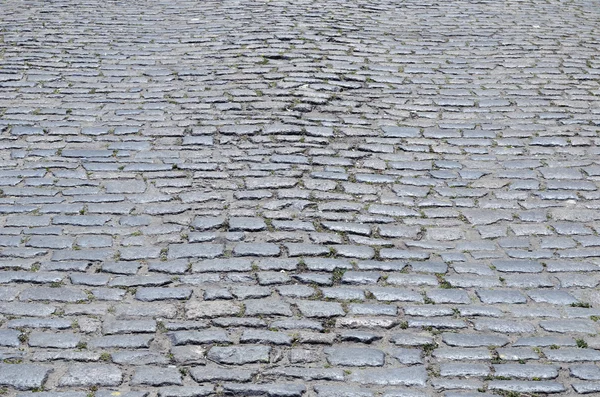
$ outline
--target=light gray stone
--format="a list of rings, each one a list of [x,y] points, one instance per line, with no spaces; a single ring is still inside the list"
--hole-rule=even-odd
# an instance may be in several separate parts
[[[0,364],[0,385],[14,388],[18,390],[23,390],[38,389],[42,387],[53,369],[47,366],[28,364]]]
[[[65,387],[80,387],[103,386],[118,386],[121,384],[123,376],[121,370],[116,365],[104,364],[77,364],[69,367],[66,374],[59,380],[59,385]]]

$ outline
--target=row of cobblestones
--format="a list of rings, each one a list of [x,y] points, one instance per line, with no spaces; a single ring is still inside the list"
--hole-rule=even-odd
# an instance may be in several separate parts
[[[600,24],[600,8],[591,0],[475,1],[270,0],[113,2],[60,0],[44,2],[7,0],[0,9],[0,395],[26,397],[188,397],[211,396],[325,397],[522,396],[600,394],[600,210]]]

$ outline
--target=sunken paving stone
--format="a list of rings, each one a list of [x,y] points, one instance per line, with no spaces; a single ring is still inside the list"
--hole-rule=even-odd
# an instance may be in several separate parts
[[[241,0],[222,6],[216,2],[164,1],[113,5],[95,0],[23,3],[11,0],[2,3],[2,52],[0,72],[0,395],[31,397],[142,397],[247,396],[388,397],[600,394],[600,292],[600,150],[600,94],[596,5],[593,1],[406,2],[353,0],[298,2]]]

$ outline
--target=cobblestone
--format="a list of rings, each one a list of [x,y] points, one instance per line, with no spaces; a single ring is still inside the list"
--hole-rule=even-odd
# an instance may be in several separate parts
[[[74,387],[81,386],[85,387],[98,386],[117,386],[121,384],[123,376],[121,371],[117,366],[105,364],[82,364],[71,366],[64,377],[60,379],[59,384],[64,387]]]
[[[18,390],[28,390],[41,388],[48,377],[52,370],[50,367],[30,364],[0,364],[0,385],[11,387]]]
[[[10,397],[182,397],[222,395],[388,397],[600,394],[598,319],[600,315],[598,214],[600,102],[596,3],[589,0],[480,2],[309,1],[228,2],[183,0],[111,4],[97,0],[23,3],[9,0],[2,5],[0,49],[0,394]]]

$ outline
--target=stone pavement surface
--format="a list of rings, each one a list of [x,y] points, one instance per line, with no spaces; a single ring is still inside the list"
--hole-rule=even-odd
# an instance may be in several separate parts
[[[0,6],[0,394],[10,396],[71,397],[319,396],[334,397],[600,395],[600,359],[600,155],[600,9],[596,1],[267,0],[211,1],[5,1]]]

